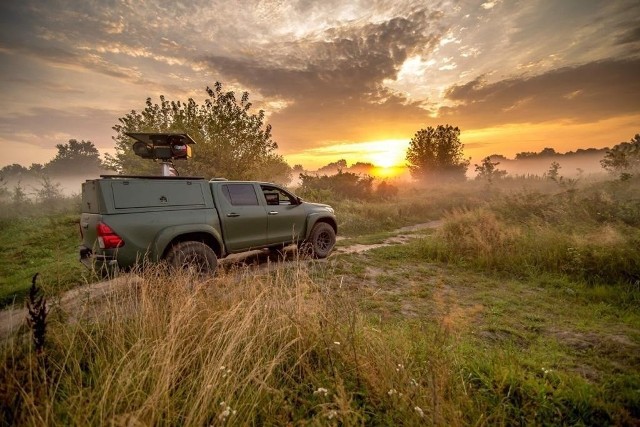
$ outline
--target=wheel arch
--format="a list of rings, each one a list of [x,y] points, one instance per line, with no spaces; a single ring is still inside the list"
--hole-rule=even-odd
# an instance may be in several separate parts
[[[310,236],[314,226],[318,223],[324,222],[330,225],[333,229],[336,235],[338,234],[338,229],[336,220],[332,217],[328,216],[322,216],[310,215],[307,220],[307,229],[305,234],[305,238],[308,238]]]
[[[220,236],[212,226],[205,229],[200,228],[194,229],[182,226],[177,227],[170,227],[159,234],[155,243],[156,253],[158,259],[164,259],[171,248],[178,243],[189,241],[198,241],[202,242],[211,248],[219,259],[225,255],[224,247]]]

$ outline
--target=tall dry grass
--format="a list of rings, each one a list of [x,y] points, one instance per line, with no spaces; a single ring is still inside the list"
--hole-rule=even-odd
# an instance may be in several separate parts
[[[433,239],[423,241],[420,249],[424,257],[450,262],[458,262],[476,268],[506,272],[519,277],[550,273],[563,275],[592,284],[629,284],[637,286],[640,281],[640,207],[639,190],[627,187],[620,188],[607,184],[576,190],[545,193],[534,191],[525,191],[514,193],[499,193],[481,206],[453,209],[444,216],[445,222]]]
[[[299,422],[359,425],[366,423],[382,424],[461,423],[461,408],[469,404],[463,394],[453,392],[457,385],[451,364],[445,361],[446,339],[435,329],[418,331],[403,324],[384,324],[368,318],[357,306],[357,291],[342,288],[339,277],[328,281],[315,279],[308,268],[300,264],[291,267],[275,268],[267,274],[232,272],[207,281],[185,272],[171,275],[160,269],[148,270],[130,277],[124,289],[98,302],[84,304],[73,313],[58,314],[49,324],[46,371],[17,340],[4,347],[2,376],[4,397],[16,392],[17,398],[0,412],[4,423],[28,425],[53,424],[78,425],[280,425]]]

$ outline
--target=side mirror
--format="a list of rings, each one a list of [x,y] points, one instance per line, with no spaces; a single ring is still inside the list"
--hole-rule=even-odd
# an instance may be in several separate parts
[[[297,196],[296,197],[296,201],[298,205],[302,204],[302,200],[303,201],[301,197]]]

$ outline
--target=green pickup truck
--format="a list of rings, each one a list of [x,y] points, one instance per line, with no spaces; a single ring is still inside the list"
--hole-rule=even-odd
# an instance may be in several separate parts
[[[294,243],[304,247],[317,259],[329,256],[336,241],[337,225],[334,209],[327,205],[306,202],[285,189],[271,183],[210,180],[194,177],[145,177],[114,175],[105,175],[98,179],[87,180],[82,186],[82,211],[80,225],[82,240],[79,259],[90,268],[111,270],[115,268],[128,269],[139,264],[164,260],[174,267],[194,266],[201,272],[214,271],[218,260],[230,254],[265,248],[279,248]]]

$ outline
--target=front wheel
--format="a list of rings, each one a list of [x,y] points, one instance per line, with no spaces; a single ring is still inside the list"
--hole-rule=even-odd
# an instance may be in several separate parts
[[[336,241],[336,235],[333,227],[329,224],[321,221],[314,226],[307,240],[303,244],[302,248],[307,250],[315,258],[326,258],[331,253]]]
[[[166,260],[171,267],[178,269],[183,269],[194,268],[198,273],[203,274],[213,273],[216,269],[217,265],[217,257],[212,248],[202,242],[196,241],[185,241],[173,245],[166,256]]]

